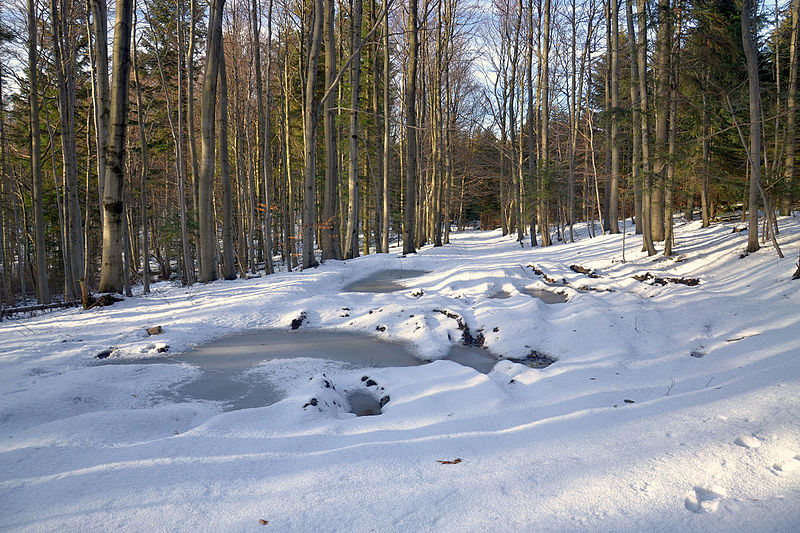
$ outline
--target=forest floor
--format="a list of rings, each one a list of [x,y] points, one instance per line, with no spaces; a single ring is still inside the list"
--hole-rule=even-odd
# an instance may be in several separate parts
[[[93,310],[71,309],[0,322],[0,530],[45,531],[797,531],[800,527],[800,281],[792,281],[800,245],[800,219],[783,217],[779,241],[787,258],[780,260],[770,246],[743,258],[747,232],[732,233],[733,224],[677,224],[673,258],[641,254],[641,238],[628,233],[624,261],[621,234],[589,238],[581,227],[574,243],[533,249],[495,231],[453,234],[452,244],[401,258],[399,251],[342,262],[330,261],[313,270],[185,287],[159,282],[151,294]],[[312,359],[299,366],[265,361],[255,370],[264,385],[281,390],[281,401],[264,407],[228,411],[223,403],[164,395],[199,376],[200,369],[174,359],[194,347],[225,336],[262,329],[288,330],[302,318],[298,332],[317,329],[356,332],[403,345],[416,357],[433,363],[401,368],[355,368]],[[428,273],[404,280],[403,290],[383,293],[345,292],[346,284],[387,269],[422,270]],[[500,359],[488,375],[442,358],[467,337]],[[379,416],[356,416],[348,410],[347,390],[389,397]],[[537,289],[563,294],[567,303],[548,304],[528,294]],[[172,364],[100,364],[157,356]],[[531,362],[556,361],[545,368],[512,362],[535,353]],[[161,325],[163,333],[149,337],[145,329]]]

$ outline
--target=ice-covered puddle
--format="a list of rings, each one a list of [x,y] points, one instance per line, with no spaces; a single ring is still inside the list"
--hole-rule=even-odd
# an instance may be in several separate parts
[[[344,287],[344,292],[357,292],[380,293],[394,292],[406,288],[400,281],[417,277],[429,273],[429,271],[417,270],[389,269],[391,270],[381,270],[361,279],[352,282]]]
[[[563,294],[553,291],[531,287],[526,287],[519,289],[521,293],[540,299],[546,304],[552,304],[567,303],[567,297]]]
[[[532,287],[524,287],[519,289],[520,293],[537,298],[546,304],[552,304],[567,303],[567,297],[563,294],[554,291]],[[502,290],[489,294],[489,299],[507,299],[512,297],[512,293]]]
[[[196,379],[162,394],[165,399],[180,401],[189,399],[222,402],[223,410],[228,411],[271,405],[286,397],[288,391],[318,373],[374,367],[403,367],[424,364],[403,345],[391,343],[356,333],[315,330],[299,331],[263,330],[218,339],[177,356],[140,359],[105,359],[102,364],[192,364],[204,372]],[[498,360],[488,352],[474,347],[454,346],[446,358],[488,374]]]

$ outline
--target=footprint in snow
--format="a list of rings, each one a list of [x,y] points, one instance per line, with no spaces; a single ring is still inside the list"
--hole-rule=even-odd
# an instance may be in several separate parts
[[[796,454],[791,458],[787,460],[776,462],[773,466],[772,471],[777,475],[786,474],[794,471],[800,468],[800,454]]]
[[[752,449],[757,448],[761,446],[761,441],[757,438],[751,435],[741,435],[734,440],[734,444],[745,448]]]
[[[691,511],[700,514],[713,512],[717,510],[719,503],[726,495],[726,490],[722,487],[714,485],[715,486],[695,486],[691,492],[685,497],[685,507]]]

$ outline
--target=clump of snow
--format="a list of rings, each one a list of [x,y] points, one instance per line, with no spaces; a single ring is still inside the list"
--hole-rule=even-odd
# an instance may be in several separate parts
[[[734,440],[734,443],[742,447],[750,449],[757,448],[761,446],[761,441],[757,438],[751,435],[741,435]]]
[[[788,258],[779,260],[769,247],[740,259],[747,237],[723,224],[701,229],[699,221],[675,226],[675,257],[645,256],[635,235],[628,235],[623,263],[621,234],[589,238],[581,228],[577,242],[532,250],[495,231],[452,234],[450,244],[403,257],[396,251],[343,262],[329,261],[314,270],[184,287],[159,282],[152,293],[86,312],[76,308],[0,324],[0,530],[151,531],[174,530],[247,531],[266,526],[279,531],[534,530],[716,531],[749,530],[796,531],[800,516],[800,282],[791,280],[800,234],[798,220],[784,216],[778,238]],[[366,334],[407,347],[424,365],[401,368],[362,368],[315,359],[266,361],[243,372],[244,378],[263,379],[286,396],[273,405],[223,412],[223,402],[194,400],[166,394],[197,378],[201,371],[174,358],[213,339],[256,330],[289,328],[302,315],[297,334],[309,329]],[[487,375],[444,358],[468,330],[498,362]],[[387,270],[421,271],[395,292],[346,292],[345,285]],[[366,392],[382,403],[380,416],[355,416],[347,397]],[[568,301],[554,306],[524,293],[528,288],[563,293]],[[514,362],[540,353],[557,362],[541,369]],[[641,282],[636,276],[696,280],[697,284]],[[157,342],[147,336],[146,327],[163,326]],[[138,358],[163,358],[166,364],[135,364]]]

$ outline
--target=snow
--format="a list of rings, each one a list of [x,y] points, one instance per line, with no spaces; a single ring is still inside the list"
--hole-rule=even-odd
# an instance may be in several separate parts
[[[74,309],[0,323],[0,529],[19,531],[315,531],[662,531],[799,530],[800,517],[800,281],[791,281],[800,240],[800,220],[780,218],[783,260],[769,247],[741,259],[747,233],[733,233],[726,223],[703,229],[698,222],[677,225],[674,258],[642,255],[638,236],[627,235],[624,263],[621,234],[589,238],[583,228],[576,243],[533,249],[495,231],[454,234],[450,245],[401,258],[399,251],[342,262],[330,261],[312,270],[182,288],[159,282],[151,294],[90,311]],[[248,378],[278,384],[284,399],[268,406],[224,412],[221,403],[165,396],[202,372],[189,364],[135,364],[138,357],[163,357],[165,361],[215,338],[261,329],[287,329],[303,312],[306,316],[301,328],[356,332],[404,345],[428,365],[399,368],[359,368],[313,359],[268,361],[248,371]],[[443,358],[463,338],[454,313],[500,360],[488,375]],[[403,281],[402,291],[380,293],[344,292],[347,284],[389,268],[429,272]],[[349,391],[389,396],[379,416],[356,417],[347,409]],[[502,359],[522,358],[534,351],[558,360],[543,370]],[[527,294],[538,288],[564,294],[568,302],[550,305]],[[697,278],[697,286],[633,279],[645,273],[664,278]],[[94,355],[114,347],[109,358],[134,364],[101,364]],[[572,271],[571,264],[594,270],[599,278]],[[164,334],[148,338],[146,327],[162,325]]]

